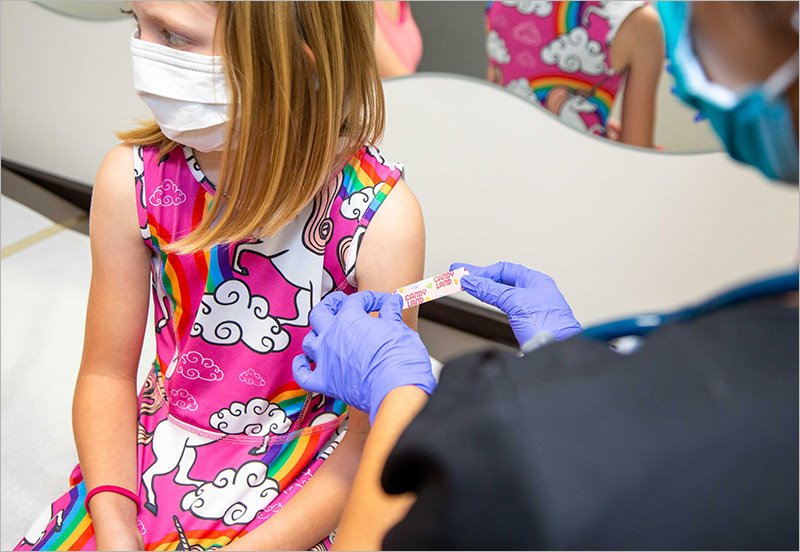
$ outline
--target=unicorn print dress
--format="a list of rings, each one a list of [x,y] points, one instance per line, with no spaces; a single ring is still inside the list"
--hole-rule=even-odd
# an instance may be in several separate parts
[[[500,73],[503,87],[531,101],[539,103],[574,128],[601,136],[606,136],[609,115],[624,75],[614,72],[610,57],[610,48],[620,26],[631,13],[646,4],[639,1],[569,1],[501,0],[489,3],[486,13],[487,47],[490,69]]]
[[[195,550],[221,547],[259,526],[281,509],[309,480],[342,439],[346,430],[348,406],[333,398],[303,391],[292,378],[291,365],[309,328],[309,310],[328,293],[338,289],[350,294],[356,290],[355,270],[358,248],[372,218],[400,176],[402,167],[387,162],[374,147],[364,147],[326,183],[310,205],[273,237],[220,245],[192,254],[166,253],[164,247],[194,230],[214,199],[215,187],[203,174],[190,148],[176,148],[160,159],[156,147],[134,147],[133,151],[140,232],[151,253],[152,292],[155,305],[156,357],[138,397],[138,495],[143,506],[137,520],[147,550]],[[68,492],[48,506],[17,546],[21,550],[74,550],[95,548],[92,522],[84,507],[86,489],[77,466]],[[317,546],[323,549],[331,542],[328,537]]]

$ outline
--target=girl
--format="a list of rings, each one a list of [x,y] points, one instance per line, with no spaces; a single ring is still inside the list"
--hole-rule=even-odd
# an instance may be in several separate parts
[[[401,169],[368,145],[382,136],[384,102],[373,54],[372,3],[334,2],[132,2],[131,13],[138,25],[131,42],[135,88],[154,113],[155,121],[120,135],[124,142],[109,153],[97,174],[91,211],[92,275],[83,358],[74,397],[73,425],[80,463],[72,475],[70,490],[46,509],[18,545],[18,549],[205,549],[229,545],[239,549],[298,549],[329,546],[369,427],[362,413],[352,412],[340,400],[299,390],[291,375],[291,362],[308,330],[310,308],[331,290],[390,289],[421,277],[424,240],[420,208],[401,178]],[[136,370],[148,308],[148,287],[154,299],[157,356],[136,400]],[[415,313],[408,313],[406,322],[415,325]]]
[[[562,1],[502,0],[488,4],[486,20],[487,28],[488,79],[527,99],[539,103],[559,117],[567,124],[579,130],[644,147],[653,147],[656,96],[664,55],[663,33],[655,9],[641,1]],[[608,118],[616,96],[622,87],[624,78],[625,89],[621,124]]]

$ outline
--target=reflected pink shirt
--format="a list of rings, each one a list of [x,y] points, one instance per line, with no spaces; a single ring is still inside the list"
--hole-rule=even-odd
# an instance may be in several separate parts
[[[423,48],[421,35],[411,13],[410,4],[406,1],[401,1],[399,18],[396,22],[383,7],[381,1],[375,1],[375,20],[389,44],[407,69],[415,73],[422,57]]]

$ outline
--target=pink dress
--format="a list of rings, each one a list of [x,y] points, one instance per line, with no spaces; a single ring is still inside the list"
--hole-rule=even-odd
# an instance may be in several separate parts
[[[502,74],[502,85],[514,93],[540,104],[558,116],[567,124],[577,129],[605,136],[610,112],[624,76],[615,72],[610,57],[610,48],[617,31],[628,16],[646,3],[635,1],[566,1],[502,0],[491,2],[487,9],[487,52],[490,66]]]
[[[154,147],[135,147],[134,155],[140,234],[150,250],[157,353],[138,400],[138,491],[143,507],[137,519],[147,550],[219,548],[267,521],[302,488],[345,436],[348,405],[324,395],[306,393],[292,380],[291,363],[309,329],[308,315],[312,307],[331,290],[356,291],[355,268],[358,248],[371,219],[401,175],[401,167],[387,162],[375,148],[365,147],[328,181],[314,201],[274,237],[220,245],[190,255],[166,253],[163,248],[194,229],[214,199],[215,188],[201,171],[190,148],[177,148],[160,160]],[[95,549],[92,522],[83,505],[86,490],[77,467],[68,492],[47,507],[18,545],[18,549]],[[327,548],[328,537],[317,546]]]
[[[405,1],[399,1],[400,10],[399,17],[396,22],[384,8],[380,0],[375,3],[375,20],[387,41],[407,70],[412,73],[416,71],[422,57],[423,45],[421,35],[412,15],[409,3]]]

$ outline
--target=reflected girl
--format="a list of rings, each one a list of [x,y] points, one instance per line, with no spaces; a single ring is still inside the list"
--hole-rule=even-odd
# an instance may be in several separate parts
[[[655,122],[656,94],[664,56],[663,34],[656,10],[644,2],[502,0],[488,4],[486,21],[487,29],[488,79],[527,99],[537,102],[558,116],[568,125],[583,131],[643,147],[652,147]],[[625,89],[620,123],[612,120],[609,115],[624,82]]]

